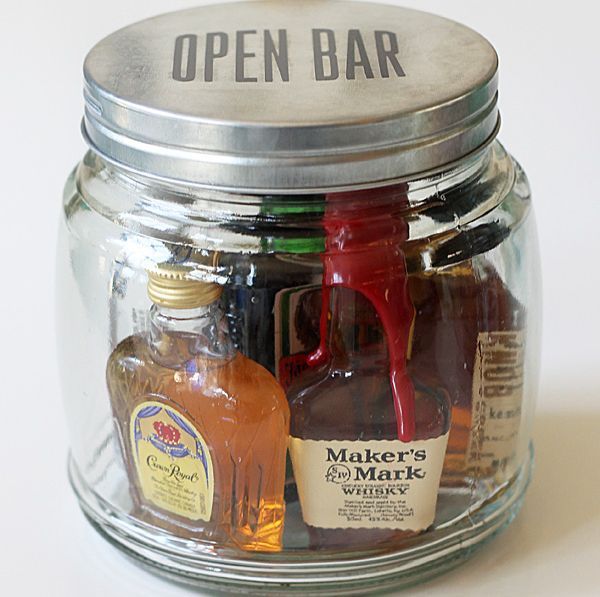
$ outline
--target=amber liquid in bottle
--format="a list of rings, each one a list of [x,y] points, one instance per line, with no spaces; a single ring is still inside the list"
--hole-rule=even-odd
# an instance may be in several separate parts
[[[326,364],[302,374],[293,384],[288,393],[292,417],[291,436],[301,439],[328,440],[398,440],[398,428],[390,382],[388,352],[380,321],[372,305],[359,292],[344,288],[334,288],[331,293],[332,311],[329,334],[329,346],[330,358]],[[381,528],[371,529],[329,529],[309,526],[310,544],[313,549],[370,549],[394,545],[415,534],[411,531]],[[416,440],[432,439],[445,435],[450,424],[450,406],[445,395],[415,383],[415,404]]]
[[[223,328],[220,311],[215,303],[208,306],[187,310],[164,309],[155,305],[151,311],[151,330],[149,334],[134,335],[122,341],[111,355],[106,372],[114,416],[129,477],[135,517],[181,537],[254,551],[273,552],[281,549],[284,515],[285,462],[289,424],[289,408],[283,391],[272,375],[261,366],[233,349]],[[183,421],[183,428],[197,431],[209,453],[214,488],[209,520],[199,520],[181,513],[178,507],[168,507],[145,492],[141,477],[134,452],[136,445],[132,439],[132,416],[145,402],[158,407],[167,406],[176,420]],[[173,455],[173,447],[185,433],[173,423],[154,422],[156,433],[149,439]],[[151,481],[177,495],[164,499],[179,500],[178,488],[172,489],[169,470],[153,470]],[[177,459],[174,455],[172,465],[177,466]]]
[[[452,421],[442,483],[449,486],[468,483],[469,475],[492,476],[501,464],[475,469],[469,464],[467,454],[475,423],[474,402],[474,378],[478,347],[478,336],[483,333],[518,332],[525,327],[525,312],[523,307],[512,295],[492,266],[486,266],[477,272],[469,261],[460,265],[448,267],[432,276],[409,276],[410,293],[416,312],[411,359],[408,364],[410,374],[422,380],[425,384],[442,388],[450,397],[452,405]]]

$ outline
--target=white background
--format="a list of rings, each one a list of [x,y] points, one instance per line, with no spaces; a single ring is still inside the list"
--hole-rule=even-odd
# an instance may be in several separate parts
[[[597,1],[579,0],[567,2],[508,0],[485,2],[479,0],[405,0],[404,4],[436,12],[472,26],[492,40],[501,57],[501,106],[504,123],[500,138],[527,169],[535,192],[545,279],[545,328],[542,381],[535,435],[537,451],[536,476],[519,519],[503,536],[455,572],[409,592],[413,595],[494,595],[600,595],[600,289],[597,260],[600,256],[600,200],[597,189],[600,176],[600,51]],[[82,112],[81,65],[86,51],[103,36],[124,25],[150,15],[198,3],[184,0],[26,1],[0,0],[0,174],[0,401],[0,595],[101,596],[177,596],[190,594],[138,569],[97,536],[84,521],[68,488],[65,470],[67,446],[56,370],[53,292],[54,245],[63,181],[85,149],[78,130]]]

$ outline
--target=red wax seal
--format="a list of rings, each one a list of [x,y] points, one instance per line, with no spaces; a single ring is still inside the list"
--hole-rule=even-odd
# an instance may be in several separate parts
[[[326,237],[326,249],[322,256],[324,270],[323,277],[323,301],[321,319],[321,339],[319,348],[308,356],[307,362],[311,366],[322,364],[329,358],[326,342],[330,293],[330,289],[337,286],[349,288],[361,293],[372,303],[379,316],[387,338],[390,366],[390,381],[397,421],[399,439],[406,442],[413,440],[415,435],[415,400],[414,389],[406,369],[411,330],[415,312],[409,296],[405,258],[403,248],[408,236],[408,227],[400,212],[407,206],[406,188],[404,184],[384,189],[328,194],[324,222]]]

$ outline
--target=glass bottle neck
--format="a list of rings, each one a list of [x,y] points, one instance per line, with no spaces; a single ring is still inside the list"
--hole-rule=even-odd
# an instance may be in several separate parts
[[[232,357],[235,351],[228,335],[224,318],[222,312],[217,303],[191,309],[171,309],[155,305],[150,309],[150,346],[155,356],[164,364],[186,361],[201,356],[213,359],[228,359]]]
[[[328,346],[333,366],[337,368],[352,369],[374,366],[385,366],[388,360],[385,336],[379,318],[373,305],[359,292],[343,287],[336,287],[331,289],[330,309],[331,316],[328,337]]]

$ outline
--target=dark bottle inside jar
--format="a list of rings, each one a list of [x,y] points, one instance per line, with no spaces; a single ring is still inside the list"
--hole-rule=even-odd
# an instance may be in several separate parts
[[[282,255],[253,255],[249,256],[225,255],[220,263],[228,269],[228,285],[224,292],[224,297],[231,336],[235,346],[241,353],[258,362],[276,376],[284,386],[279,365],[282,358],[289,356],[289,351],[280,346],[278,331],[282,326],[289,325],[281,308],[281,297],[298,289],[319,284],[321,275],[321,264],[317,257],[299,255],[286,261]],[[315,348],[315,340],[311,340],[306,348],[310,350]],[[316,316],[316,327],[318,331],[319,312]],[[290,289],[290,279],[294,279],[294,286]]]
[[[509,437],[492,439],[485,446],[485,434],[492,434],[478,411],[486,391],[477,378],[482,374],[481,370],[485,347],[496,345],[496,354],[502,361],[503,372],[512,377],[510,372],[522,370],[523,360],[522,341],[526,320],[525,308],[512,294],[493,265],[475,256],[480,251],[488,251],[506,236],[498,225],[483,227],[458,235],[438,249],[432,268],[433,275],[409,275],[410,296],[416,311],[411,357],[408,366],[409,373],[429,386],[440,387],[449,395],[452,405],[452,421],[442,483],[451,487],[466,484],[473,475],[490,476],[506,465],[515,443]],[[520,402],[521,391],[518,378],[503,401]],[[477,238],[486,241],[486,247],[478,246]],[[512,424],[517,430],[519,422],[517,418]],[[499,390],[506,393],[506,385]],[[483,449],[483,454],[476,453]]]
[[[296,438],[319,440],[353,440],[363,442],[371,440],[398,440],[396,413],[390,383],[387,345],[377,313],[366,298],[352,289],[336,288],[331,291],[331,319],[328,336],[329,358],[326,363],[306,372],[294,382],[288,393],[291,410],[291,435]],[[394,544],[414,534],[410,531],[386,528],[364,529],[332,529],[309,526],[310,544],[313,549],[342,549],[355,547],[372,548]],[[450,405],[445,394],[415,382],[415,440],[426,440],[441,437],[448,431],[450,423]]]
[[[410,378],[406,369],[414,310],[409,298],[404,248],[409,228],[399,211],[406,202],[405,186],[399,185],[382,191],[366,191],[329,195],[324,220],[326,248],[322,256],[324,270],[323,279],[320,347],[307,359],[311,368],[297,379],[288,391],[292,420],[291,453],[304,520],[308,524],[312,549],[344,548],[359,546],[368,549],[394,543],[428,527],[433,521],[442,461],[450,422],[450,407],[447,396]],[[437,445],[429,454],[431,462],[439,461],[438,470],[426,474],[434,482],[427,487],[428,515],[418,520],[419,507],[409,501],[419,483],[410,484],[413,467],[404,460],[415,456],[426,439]],[[325,508],[312,500],[314,483],[323,483],[321,479],[306,480],[315,466],[321,466],[324,458],[330,465],[325,473],[326,483],[319,488],[333,500]],[[354,466],[359,462],[371,462],[372,454],[380,451],[392,462],[398,461],[396,470],[380,470],[375,467]],[[434,446],[428,443],[422,455]],[[340,485],[342,490],[332,489],[332,484]]]
[[[243,235],[258,241],[261,253],[241,255],[237,254],[222,254],[221,265],[228,278],[225,298],[232,339],[240,352],[258,362],[274,374],[286,388],[295,375],[289,375],[281,361],[291,356],[298,346],[293,349],[280,339],[282,326],[294,334],[296,326],[288,320],[286,308],[289,296],[306,287],[320,285],[322,269],[318,255],[323,249],[323,239],[321,223],[326,198],[322,194],[298,195],[291,196],[265,195],[253,197],[255,213],[251,223],[246,220],[239,223],[229,222],[223,227],[230,232]],[[309,340],[308,345],[301,346],[305,353],[315,348]],[[318,326],[319,312],[316,317]]]

